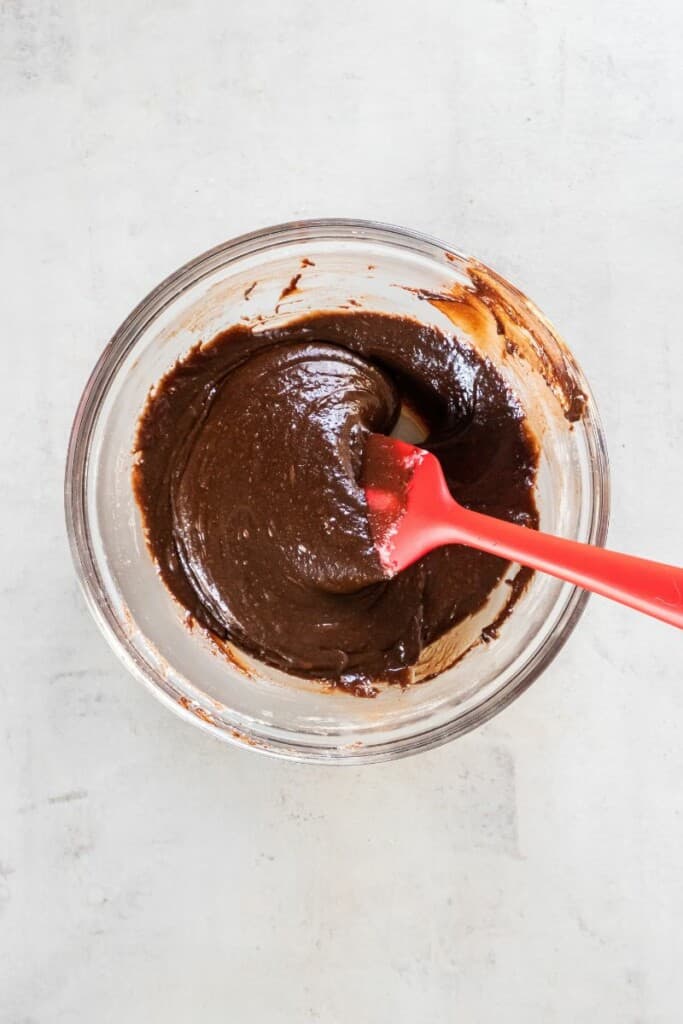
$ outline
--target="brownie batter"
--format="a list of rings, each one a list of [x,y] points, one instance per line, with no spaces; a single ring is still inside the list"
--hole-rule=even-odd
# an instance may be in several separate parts
[[[481,607],[508,567],[501,559],[461,546],[438,549],[392,579],[386,578],[373,545],[362,484],[365,441],[369,432],[391,433],[405,404],[425,424],[425,447],[438,456],[453,495],[465,506],[526,525],[537,526],[534,486],[539,452],[519,403],[493,364],[456,338],[407,318],[353,311],[314,314],[274,329],[235,325],[208,344],[194,347],[153,390],[139,421],[133,482],[151,552],[167,587],[198,623],[267,663],[297,675],[319,678],[365,696],[375,693],[374,681],[407,682],[423,648]],[[511,589],[511,602],[522,588]]]

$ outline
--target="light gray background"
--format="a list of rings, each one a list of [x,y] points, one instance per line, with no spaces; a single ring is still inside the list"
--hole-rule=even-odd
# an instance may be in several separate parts
[[[222,746],[169,715],[120,667],[86,613],[67,554],[61,508],[63,462],[70,423],[80,391],[105,341],[135,303],[178,264],[236,233],[303,216],[345,215],[385,219],[435,234],[489,262],[523,287],[561,328],[594,385],[608,435],[614,480],[612,546],[681,563],[682,374],[680,301],[683,258],[681,5],[677,0],[361,2],[0,0],[1,488],[0,517],[0,1021],[4,1024],[184,1024],[188,1021],[339,1022],[678,1022],[681,1018],[683,783],[681,635],[596,598],[564,652],[528,694],[484,729],[428,755],[380,767],[329,770],[285,764]]]

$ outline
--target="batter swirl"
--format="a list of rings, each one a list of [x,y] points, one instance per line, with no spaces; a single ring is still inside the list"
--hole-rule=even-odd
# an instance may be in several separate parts
[[[316,313],[276,329],[230,328],[203,347],[196,346],[154,389],[139,420],[133,480],[150,550],[170,591],[200,624],[264,661],[294,674],[323,679],[362,695],[372,695],[374,681],[407,682],[423,648],[482,606],[507,568],[501,559],[459,546],[437,550],[390,581],[385,578],[372,543],[361,479],[367,432],[391,433],[405,403],[424,421],[427,437],[423,444],[440,458],[452,494],[466,506],[514,521],[537,525],[534,485],[539,451],[520,404],[492,363],[455,338],[410,319],[375,313]]]

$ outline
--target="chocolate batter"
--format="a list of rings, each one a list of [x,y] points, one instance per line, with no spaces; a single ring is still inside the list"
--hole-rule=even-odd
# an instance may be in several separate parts
[[[410,319],[357,311],[313,314],[273,330],[235,325],[204,346],[197,346],[154,388],[139,421],[133,481],[151,552],[169,589],[198,623],[266,662],[291,673],[326,680],[361,695],[374,695],[373,681],[407,682],[424,647],[482,606],[508,565],[495,557],[457,545],[435,551],[393,579],[386,579],[372,542],[362,484],[364,448],[368,432],[391,433],[404,403],[425,423],[425,447],[438,455],[453,495],[466,506],[527,525],[538,526],[533,490],[539,452],[519,404],[492,363],[458,340]],[[511,589],[511,602],[522,588]]]

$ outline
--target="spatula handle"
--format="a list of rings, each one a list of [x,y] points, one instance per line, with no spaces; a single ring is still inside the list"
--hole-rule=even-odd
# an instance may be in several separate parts
[[[557,537],[468,510],[457,509],[457,529],[459,541],[568,581],[683,629],[683,568],[668,565]]]

